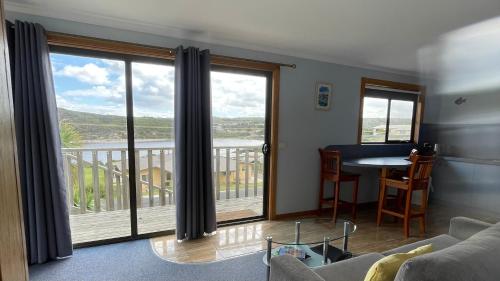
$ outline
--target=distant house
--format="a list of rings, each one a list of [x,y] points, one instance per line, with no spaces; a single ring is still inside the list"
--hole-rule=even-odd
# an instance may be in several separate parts
[[[390,125],[390,134],[393,136],[406,136],[411,135],[411,125]],[[386,126],[387,125],[381,125],[373,127],[372,132],[373,136],[385,134]]]
[[[147,189],[149,181],[150,167],[153,180],[153,185],[158,188],[161,186],[161,170],[160,155],[156,154],[153,154],[150,161],[147,155],[141,156],[136,169],[140,171],[139,175],[142,182],[142,189]],[[229,179],[232,184],[236,181],[236,161],[233,156],[229,160],[229,169],[227,169],[227,158],[224,156],[219,156],[219,173],[218,175],[220,184],[223,186],[226,181],[226,175],[229,171]],[[249,177],[253,178],[254,166],[254,159],[249,159],[248,163],[245,163],[245,158],[241,154],[238,169],[240,182],[243,182],[246,171],[248,168]],[[173,185],[172,182],[173,169],[172,154],[165,154],[164,170],[165,174],[166,187],[170,189]],[[216,166],[217,164],[215,156],[214,157],[213,170],[216,171]]]

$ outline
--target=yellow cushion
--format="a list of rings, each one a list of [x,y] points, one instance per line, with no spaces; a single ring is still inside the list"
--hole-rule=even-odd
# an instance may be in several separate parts
[[[401,253],[390,255],[380,260],[373,264],[367,273],[365,277],[364,281],[393,281],[401,265],[407,260],[414,257],[428,253],[432,252],[432,245],[430,244],[415,249],[407,253]]]

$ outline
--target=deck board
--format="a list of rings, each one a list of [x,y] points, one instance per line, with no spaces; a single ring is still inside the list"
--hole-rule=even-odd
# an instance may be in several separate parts
[[[129,236],[131,231],[130,220],[130,210],[117,210],[113,211],[90,212],[83,214],[71,214],[70,221],[72,235],[73,244],[120,237]],[[138,220],[138,230],[139,234],[175,229],[175,205],[166,205],[164,206],[159,206],[138,208],[137,212]],[[248,215],[254,213],[254,216],[261,215],[263,208],[263,199],[261,195],[256,197],[248,197],[219,200],[216,201],[216,207],[218,220],[222,219],[227,220],[234,219],[238,219]]]

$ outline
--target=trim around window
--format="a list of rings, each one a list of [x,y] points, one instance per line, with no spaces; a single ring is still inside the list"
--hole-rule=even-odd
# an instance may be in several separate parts
[[[424,101],[425,95],[425,87],[419,85],[382,80],[363,77],[361,80],[359,113],[358,120],[358,144],[379,144],[412,143],[417,143],[419,138],[419,134],[423,116]],[[381,97],[389,100],[386,119],[386,132],[385,141],[381,142],[362,142],[363,128],[363,119],[364,101],[365,97],[370,97],[374,98]],[[391,99],[405,101],[413,101],[414,103],[412,118],[411,133],[410,141],[394,141],[389,140],[389,124],[390,104]],[[381,92],[378,95],[377,91]],[[369,91],[372,93],[367,93]]]

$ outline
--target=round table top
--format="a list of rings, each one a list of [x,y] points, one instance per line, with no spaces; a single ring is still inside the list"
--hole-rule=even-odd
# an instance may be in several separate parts
[[[408,160],[408,156],[397,156],[395,157],[371,157],[351,159],[347,159],[343,161],[343,165],[347,166],[360,167],[365,167],[388,168],[404,168],[410,166],[411,162]]]

